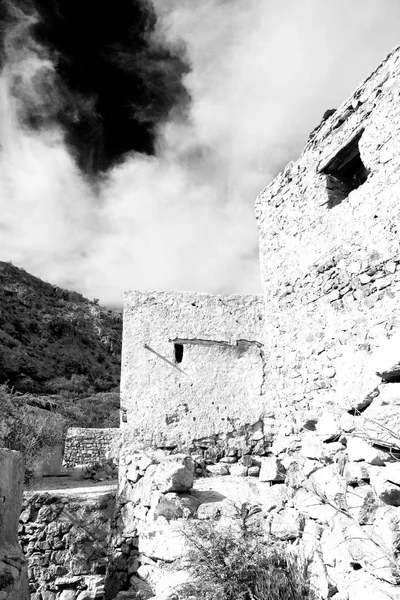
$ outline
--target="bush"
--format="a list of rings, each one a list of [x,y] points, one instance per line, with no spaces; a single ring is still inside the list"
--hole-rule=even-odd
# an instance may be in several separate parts
[[[234,524],[230,526],[222,526],[217,522],[193,522],[185,532],[191,549],[189,553],[191,580],[179,590],[181,597],[190,600],[276,600],[311,600],[315,598],[307,578],[307,565],[297,557],[288,552],[283,544],[264,537],[258,529],[249,525],[249,520],[253,513],[248,509],[247,505],[243,505]]]
[[[20,451],[23,456],[25,469],[25,484],[31,483],[37,475],[38,463],[44,452],[62,443],[63,433],[62,421],[57,422],[54,418],[44,418],[43,413],[27,405],[23,398],[10,392],[5,385],[0,385],[0,446]]]

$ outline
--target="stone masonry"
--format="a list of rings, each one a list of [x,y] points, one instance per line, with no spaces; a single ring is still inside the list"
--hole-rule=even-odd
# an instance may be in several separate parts
[[[120,430],[117,428],[75,428],[68,428],[65,444],[63,463],[66,468],[70,468],[76,465],[82,465],[91,466],[97,463],[102,463],[107,460],[112,459],[117,463],[119,450],[120,436]]]
[[[263,302],[259,296],[218,296],[185,292],[128,292],[125,298],[121,392],[122,426],[125,433],[145,446],[173,447],[194,446],[207,446],[217,441],[226,445],[235,437],[245,444],[246,432],[251,436],[256,431],[260,440],[260,416],[266,401],[264,394],[263,341]]]
[[[398,297],[400,289],[399,217],[400,213],[400,103],[400,51],[397,47],[366,81],[326,120],[313,131],[299,159],[289,165],[256,199],[256,213],[259,230],[262,277],[265,292],[266,364],[266,385],[275,409],[280,415],[292,420],[309,409],[319,412],[327,406],[356,407],[381,381],[368,364],[370,354],[398,329],[400,316]]]

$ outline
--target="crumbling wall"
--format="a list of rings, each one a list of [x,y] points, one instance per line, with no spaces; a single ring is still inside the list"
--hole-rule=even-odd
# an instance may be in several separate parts
[[[62,496],[45,493],[30,492],[25,494],[19,528],[21,544],[27,559],[31,600],[94,600],[103,598],[110,550],[110,533],[115,504],[115,495],[110,493],[97,495]]]
[[[300,158],[289,165],[259,196],[255,205],[260,237],[260,253],[265,295],[266,386],[271,392],[271,402],[282,417],[293,422],[309,410],[319,413],[326,405],[358,406],[380,381],[367,364],[372,351],[399,327],[400,260],[398,226],[400,211],[400,178],[399,159],[400,137],[400,50],[396,49],[358,89],[326,120],[313,132]],[[360,184],[357,173],[346,187],[332,172],[343,159],[343,147],[349,156],[358,150],[360,155],[352,160],[365,165],[364,178],[369,173],[365,182]]]
[[[63,463],[65,467],[70,468],[76,465],[92,465],[98,463],[102,463],[107,460],[111,459],[118,464],[118,460],[120,437],[120,430],[117,428],[75,428],[68,428],[65,444]]]
[[[265,414],[265,410],[262,326],[263,312],[262,298],[255,296],[216,296],[184,292],[128,292],[125,298],[121,392],[122,426],[125,434],[146,446],[172,447],[196,447],[213,444],[223,445],[233,438],[251,436],[256,425]]]
[[[18,520],[22,502],[23,468],[22,455],[18,452],[1,448],[0,453],[0,599],[5,600],[29,600],[29,595],[26,562],[18,541]]]

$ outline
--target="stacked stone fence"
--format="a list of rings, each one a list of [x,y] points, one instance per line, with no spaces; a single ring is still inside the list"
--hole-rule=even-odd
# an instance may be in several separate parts
[[[120,444],[120,430],[117,428],[69,428],[66,437],[63,461],[63,466],[68,469],[78,465],[92,465],[111,460],[117,464]]]
[[[33,492],[25,494],[20,520],[19,533],[22,548],[27,560],[31,600],[92,600],[104,598],[104,589],[107,572],[110,530],[115,504],[115,494],[109,493],[87,499],[82,496],[63,496]]]

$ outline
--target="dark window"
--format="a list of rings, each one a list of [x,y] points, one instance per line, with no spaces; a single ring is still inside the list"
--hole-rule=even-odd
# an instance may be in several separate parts
[[[183,352],[184,348],[182,344],[176,343],[174,344],[175,362],[177,363],[181,363],[183,358]]]
[[[329,160],[326,164],[319,168],[319,172],[326,175],[326,180],[328,196],[328,207],[331,208],[337,205],[348,196],[350,192],[362,185],[367,179],[369,175],[369,171],[362,162],[359,149],[359,141],[363,132],[359,132],[351,141],[338,151],[334,157]]]

